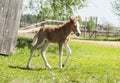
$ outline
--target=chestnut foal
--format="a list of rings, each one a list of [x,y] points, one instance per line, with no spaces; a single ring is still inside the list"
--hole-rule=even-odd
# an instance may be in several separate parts
[[[81,33],[79,29],[80,28],[79,24],[78,19],[77,17],[71,17],[69,21],[65,23],[61,24],[63,25],[53,26],[45,26],[41,28],[37,34],[36,33],[33,39],[32,47],[30,51],[30,55],[27,65],[27,67],[28,69],[31,61],[32,55],[33,57],[33,52],[39,47],[41,47],[41,55],[45,65],[47,68],[51,68],[51,67],[48,62],[46,58],[46,55],[45,54],[48,47],[49,43],[58,43],[59,49],[59,67],[61,68],[65,66],[68,61],[69,57],[71,53],[71,48],[70,50],[67,40],[68,42],[68,37],[71,32],[73,31],[76,36],[80,36]],[[64,64],[62,64],[62,53],[63,45],[67,51],[67,56],[65,60]]]

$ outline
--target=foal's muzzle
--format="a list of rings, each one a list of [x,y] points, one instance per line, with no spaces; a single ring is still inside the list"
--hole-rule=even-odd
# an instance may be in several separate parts
[[[80,36],[82,34],[80,33],[76,33],[76,36]]]

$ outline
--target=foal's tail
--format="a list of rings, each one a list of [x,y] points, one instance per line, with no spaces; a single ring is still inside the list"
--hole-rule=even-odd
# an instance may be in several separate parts
[[[36,34],[33,39],[32,46],[35,46],[37,42],[38,38],[38,35]]]

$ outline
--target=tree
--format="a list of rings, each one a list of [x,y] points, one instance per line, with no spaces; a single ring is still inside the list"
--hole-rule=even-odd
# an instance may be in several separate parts
[[[36,21],[36,15],[26,14],[24,15],[22,15],[21,18],[21,22],[24,22],[29,24],[37,22]]]
[[[109,30],[114,30],[114,25],[111,23],[107,21],[102,24],[104,30],[111,31]]]
[[[82,19],[79,15],[78,18],[78,20],[80,24],[81,26],[82,24]]]
[[[112,3],[113,12],[117,15],[120,16],[120,0],[114,0]]]
[[[20,26],[23,27],[33,23],[36,23],[36,19],[37,17],[38,16],[29,14],[25,14],[21,16],[21,20],[19,21],[21,21]]]
[[[64,17],[62,19],[64,20],[65,19],[68,18],[70,16],[73,15],[74,12],[78,11],[81,8],[85,6],[86,0],[49,0],[50,1],[50,3],[53,3],[51,4],[51,7],[53,9],[53,14],[56,17],[56,16],[61,16],[61,17]],[[52,1],[52,2],[51,2]]]
[[[70,16],[74,14],[73,13],[77,11],[81,8],[85,7],[87,2],[87,0],[30,0],[29,7],[27,7],[32,13],[33,11],[37,13],[34,14],[37,14],[39,22],[40,21],[45,20],[45,18],[50,19],[65,20]]]
[[[94,30],[96,26],[96,17],[91,16],[90,18],[89,16],[89,19],[87,23],[87,30],[90,31]]]

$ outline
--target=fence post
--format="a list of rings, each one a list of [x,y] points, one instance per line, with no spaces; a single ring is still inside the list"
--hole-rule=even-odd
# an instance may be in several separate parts
[[[98,18],[96,16],[96,22],[95,29],[96,27],[95,32],[95,40],[97,36],[97,26]]]
[[[86,35],[86,31],[87,23],[87,18],[85,18],[85,22],[84,31],[84,35],[83,35],[85,39]]]

